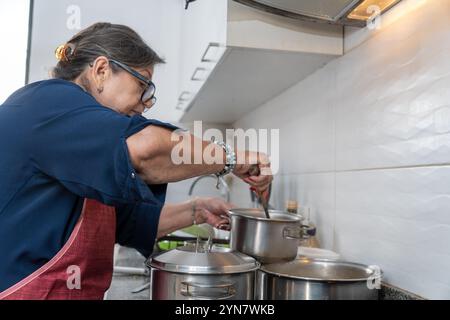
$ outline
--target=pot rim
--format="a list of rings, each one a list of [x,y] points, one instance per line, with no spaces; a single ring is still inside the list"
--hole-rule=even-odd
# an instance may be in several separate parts
[[[300,276],[292,275],[286,273],[267,270],[267,267],[274,266],[282,263],[279,263],[264,265],[260,267],[259,271],[275,276],[291,279],[298,280],[320,282],[324,282],[331,283],[329,282],[342,283],[346,283],[361,282],[366,281],[370,279],[381,279],[384,274],[381,269],[378,275],[375,270],[369,266],[357,263],[342,260],[324,259],[296,259],[290,262],[294,262],[297,260],[306,260],[314,262],[319,262],[335,264],[343,264],[352,266],[367,270],[373,271],[373,273],[367,277],[347,279],[332,278],[328,279],[323,279],[315,277]]]
[[[235,208],[229,210],[230,217],[235,216],[246,218],[252,220],[267,222],[290,223],[298,223],[303,221],[304,217],[300,215],[297,215],[283,211],[279,210],[269,210],[269,215],[272,213],[277,214],[281,214],[285,215],[289,217],[289,219],[283,219],[271,218],[269,219],[263,216],[263,210],[257,209],[239,208]],[[261,212],[262,216],[260,217],[249,215],[250,212]]]
[[[149,258],[145,264],[150,268],[173,273],[182,274],[202,275],[237,274],[252,272],[260,268],[260,263],[252,257],[236,251],[226,248],[216,247],[213,252],[197,252],[188,250],[188,246],[182,247],[170,250],[160,255]],[[222,254],[231,254],[238,258],[235,264],[229,264],[213,265],[209,264],[209,259],[204,259],[209,256],[212,259],[217,256],[221,261],[223,258]],[[195,261],[191,264],[188,262],[179,264],[172,258],[179,254],[191,261]],[[198,258],[205,263],[196,263]]]
[[[151,268],[150,269],[177,274],[184,275],[223,275],[244,274],[252,272],[259,270],[260,266],[259,264],[252,268],[245,271],[241,270],[237,268],[233,268],[231,267],[225,270],[219,268],[215,269],[211,268],[202,268],[196,267],[179,269],[166,266],[161,266],[155,263],[150,262],[146,266]]]

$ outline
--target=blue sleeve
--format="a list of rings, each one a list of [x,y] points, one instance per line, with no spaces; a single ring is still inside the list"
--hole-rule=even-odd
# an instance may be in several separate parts
[[[149,125],[158,125],[174,130],[175,126],[154,120],[149,120],[141,116],[127,117],[100,105],[92,105],[73,109],[62,114],[57,112],[54,116],[48,116],[33,127],[33,143],[30,156],[36,168],[59,182],[71,192],[81,197],[95,199],[107,205],[129,204],[143,202],[155,205],[160,204],[159,198],[165,194],[165,188],[147,186],[134,170],[129,157],[126,139]]]
[[[162,205],[152,205],[144,203],[139,203],[137,204],[116,206],[116,218],[117,222],[116,233],[116,242],[123,246],[134,248],[147,258],[151,255],[155,242],[157,236],[157,232]]]

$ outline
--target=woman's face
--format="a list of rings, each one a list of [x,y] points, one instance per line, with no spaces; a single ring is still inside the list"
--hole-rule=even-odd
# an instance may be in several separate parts
[[[141,101],[142,94],[146,88],[146,84],[142,82],[130,73],[120,68],[116,67],[116,72],[112,72],[112,63],[105,57],[98,57],[81,78],[85,78],[75,81],[90,92],[99,103],[116,111],[122,114],[132,116],[138,114],[142,114],[145,108],[150,107]],[[147,79],[151,80],[153,73],[153,67],[146,68],[132,69],[138,72]]]

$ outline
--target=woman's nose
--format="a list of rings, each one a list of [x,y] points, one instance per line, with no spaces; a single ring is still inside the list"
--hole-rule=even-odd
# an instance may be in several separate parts
[[[141,112],[141,114],[146,112],[148,107],[147,107],[145,103],[141,101],[140,100],[134,108],[134,110],[139,111],[140,114]]]
[[[152,108],[154,104],[154,100],[149,100],[148,102],[144,103],[142,103],[142,105],[144,109],[143,108],[143,113],[147,112],[148,111]]]

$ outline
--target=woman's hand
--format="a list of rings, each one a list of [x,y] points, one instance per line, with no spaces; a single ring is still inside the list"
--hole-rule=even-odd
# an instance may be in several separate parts
[[[172,204],[165,204],[161,213],[158,228],[157,239],[170,233],[193,225],[194,221],[198,224],[207,223],[216,228],[224,230],[229,230],[230,224],[228,211],[234,206],[219,198],[209,198],[204,197],[200,198],[196,198],[182,203]],[[193,214],[193,209],[195,208],[194,217]]]
[[[256,190],[260,194],[267,199],[268,197],[270,184],[272,183],[273,177],[270,166],[270,161],[266,154],[254,152],[245,151],[243,152],[237,152],[237,157],[238,163],[235,168],[233,172],[236,176],[240,178],[247,183]]]
[[[195,215],[197,224],[206,223],[216,228],[219,228],[225,230],[229,230],[229,210],[233,208],[233,205],[219,198],[197,198],[191,201],[195,201],[195,206],[196,210]]]

